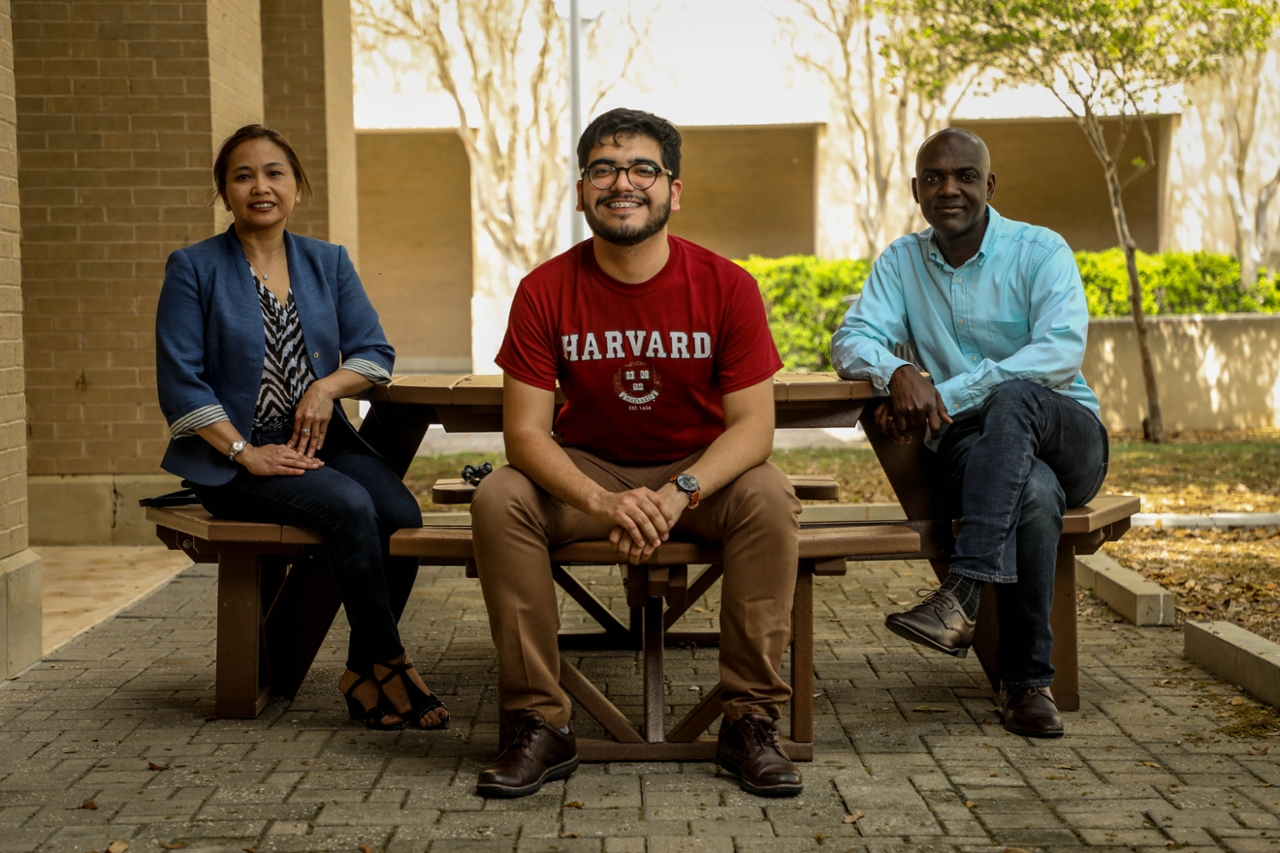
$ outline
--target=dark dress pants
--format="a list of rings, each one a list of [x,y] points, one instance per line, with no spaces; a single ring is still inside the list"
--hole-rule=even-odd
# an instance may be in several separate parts
[[[1106,476],[1109,452],[1107,431],[1090,409],[1058,392],[1022,379],[1001,383],[978,410],[960,415],[946,431],[935,454],[928,461],[939,512],[962,520],[949,570],[959,575],[993,583],[996,591],[1000,639],[997,658],[1005,687],[1048,687],[1053,682],[1052,639],[1049,617],[1052,605],[1057,551],[1065,509],[1085,504],[1097,494]]]
[[[422,515],[415,498],[381,458],[371,453],[341,418],[334,418],[319,457],[326,465],[298,476],[258,477],[243,469],[227,484],[215,487],[192,484],[198,499],[217,518],[277,523],[315,529],[323,535],[325,552],[351,628],[347,667],[355,672],[369,673],[373,664],[393,660],[405,652],[397,627],[419,570],[417,557],[389,557],[389,538],[397,529],[422,526]],[[291,434],[287,432],[253,436],[255,444],[285,443]]]

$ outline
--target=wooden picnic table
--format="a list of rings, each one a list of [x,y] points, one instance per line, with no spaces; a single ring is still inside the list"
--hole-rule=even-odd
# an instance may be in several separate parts
[[[294,696],[338,610],[339,602],[328,573],[306,551],[320,543],[315,532],[282,525],[215,520],[197,506],[147,509],[162,541],[199,561],[219,564],[217,711],[219,717],[248,718],[256,716],[272,696]],[[777,428],[853,427],[861,421],[908,518],[896,530],[870,526],[849,534],[860,542],[842,553],[868,559],[929,559],[940,577],[944,576],[952,543],[953,521],[933,517],[932,500],[921,462],[920,444],[900,445],[888,441],[875,429],[867,404],[877,396],[869,382],[840,380],[832,374],[781,374],[774,379]],[[372,405],[359,431],[403,477],[431,424],[440,424],[449,432],[501,431],[501,376],[403,376],[372,391]],[[1053,616],[1055,681],[1053,690],[1062,711],[1079,707],[1075,625],[1074,558],[1122,535],[1138,505],[1138,498],[1100,496],[1086,507],[1069,510],[1059,548]],[[994,653],[997,636],[993,594],[985,596],[974,648],[993,686],[1000,684]],[[637,648],[640,626],[628,628],[601,621],[604,638],[578,637],[579,647]],[[811,567],[810,574],[843,572],[844,559]],[[469,558],[469,528],[466,547],[459,546],[458,563]],[[688,579],[689,595],[704,588],[697,579]],[[798,588],[797,620],[807,611]]]

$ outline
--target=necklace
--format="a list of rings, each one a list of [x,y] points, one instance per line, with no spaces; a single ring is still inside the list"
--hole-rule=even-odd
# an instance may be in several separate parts
[[[261,271],[261,279],[265,281],[269,280],[269,275],[278,265],[281,258],[277,256],[276,260],[269,269],[265,271]],[[246,259],[250,266],[252,272],[254,269],[254,265],[252,261],[249,261],[246,253]]]

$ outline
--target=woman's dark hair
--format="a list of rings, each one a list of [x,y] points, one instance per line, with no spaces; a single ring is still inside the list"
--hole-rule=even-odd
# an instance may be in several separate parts
[[[677,128],[668,121],[649,112],[631,109],[617,108],[602,114],[593,120],[584,131],[577,145],[578,166],[585,169],[590,150],[610,138],[616,145],[619,137],[640,136],[648,137],[659,143],[662,156],[662,166],[672,172],[671,180],[680,178],[681,162],[681,136]]]
[[[238,129],[222,143],[213,166],[215,198],[225,198],[228,170],[232,153],[242,143],[256,139],[267,139],[282,149],[291,168],[302,194],[309,197],[313,194],[309,181],[295,150],[282,134],[261,124],[249,124]]]

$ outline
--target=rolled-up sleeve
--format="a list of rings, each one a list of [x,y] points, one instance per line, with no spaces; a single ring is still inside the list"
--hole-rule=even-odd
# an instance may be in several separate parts
[[[230,418],[205,377],[204,350],[204,318],[195,271],[189,259],[180,251],[171,254],[167,262],[165,278],[157,305],[156,328],[157,383],[160,405],[174,439],[194,434],[196,430]]]

